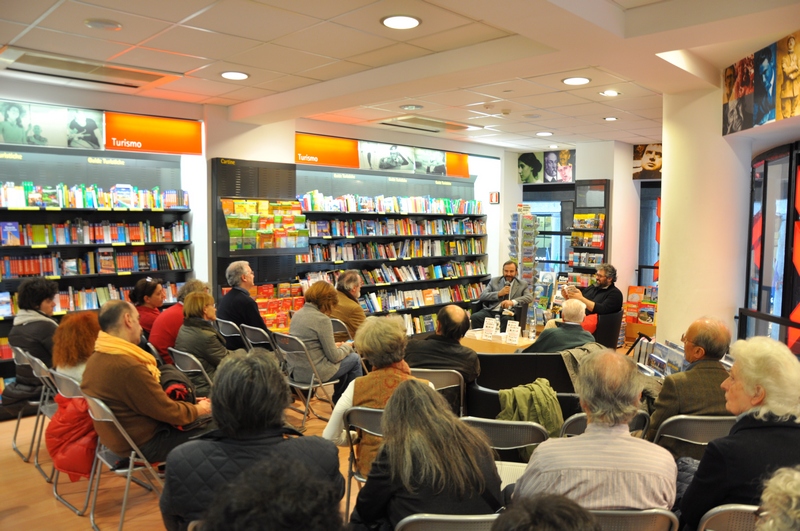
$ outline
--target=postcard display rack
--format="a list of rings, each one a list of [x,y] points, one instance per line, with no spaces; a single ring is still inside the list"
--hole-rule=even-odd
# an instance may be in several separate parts
[[[486,219],[480,202],[472,199],[474,178],[466,179],[415,175],[389,176],[382,172],[361,171],[339,172],[298,166],[298,198],[301,202],[309,230],[309,252],[297,257],[297,274],[301,281],[309,283],[323,278],[334,283],[341,270],[352,269],[359,271],[363,280],[361,304],[368,315],[400,314],[403,318],[409,334],[434,331],[436,325],[435,314],[444,305],[457,304],[472,312],[488,279],[486,252]]]
[[[516,213],[511,214],[511,220],[509,224],[509,259],[517,263],[519,278],[533,289],[537,274],[536,267],[536,240],[538,224],[536,216],[530,213],[530,205],[518,204]],[[530,304],[528,314],[523,325],[523,330],[529,329],[535,316],[534,304]]]
[[[569,254],[568,264],[577,275],[570,275],[570,280],[582,285],[589,285],[597,266],[607,261],[608,236],[607,225],[609,210],[610,180],[580,180],[575,183],[575,203],[570,244],[572,249]]]
[[[19,147],[10,152],[0,152],[0,348],[4,358],[11,356],[6,340],[12,324],[18,286],[24,278],[43,276],[58,282],[55,318],[72,311],[98,308],[107,299],[122,297],[139,279],[149,276],[160,278],[174,287],[188,278],[192,271],[191,240],[188,220],[189,198],[180,188],[180,156],[105,152],[101,158],[93,151]],[[11,377],[14,373],[12,359],[0,361],[0,377]]]

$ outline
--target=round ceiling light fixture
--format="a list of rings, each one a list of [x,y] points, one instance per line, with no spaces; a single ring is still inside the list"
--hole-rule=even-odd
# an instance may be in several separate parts
[[[526,118],[531,119],[535,119],[541,117],[541,115],[539,114],[524,114],[523,117]]]
[[[543,131],[541,132],[536,133],[536,136],[544,137],[548,137],[553,135],[553,132]]]
[[[604,120],[607,121],[616,121],[619,119],[615,117],[605,117]]]
[[[425,106],[414,104],[408,104],[406,105],[402,105],[401,104],[400,109],[408,111],[419,110],[423,109],[424,107]]]
[[[403,30],[412,29],[420,25],[421,21],[414,17],[403,15],[397,15],[395,16],[391,16],[381,19],[381,23],[385,26],[391,29]]]
[[[230,80],[234,80],[236,81],[248,79],[250,77],[248,73],[233,71],[228,71],[220,74],[223,78]]]
[[[118,31],[122,29],[122,24],[116,21],[108,19],[85,19],[84,24],[91,29],[95,29],[109,31]]]
[[[562,80],[562,83],[572,86],[577,86],[584,85],[590,83],[591,79],[586,77],[570,77]]]
[[[557,149],[558,147],[558,145],[552,144],[554,145],[549,145],[549,149]]]
[[[602,92],[599,92],[599,94],[608,97],[615,97],[621,95],[621,93],[611,89],[608,89]]]

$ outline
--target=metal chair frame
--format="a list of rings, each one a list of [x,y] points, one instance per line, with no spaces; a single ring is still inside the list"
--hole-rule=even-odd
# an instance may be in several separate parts
[[[463,376],[460,372],[450,369],[434,369],[412,368],[411,371],[412,376],[430,381],[434,386],[437,391],[454,387],[459,387],[459,416],[463,418],[465,411],[465,384]]]
[[[304,410],[294,409],[302,414],[303,418],[300,430],[304,431],[309,412],[320,419],[327,422],[329,418],[324,417],[314,411],[310,404],[311,397],[317,389],[321,389],[326,398],[316,398],[328,402],[333,409],[333,402],[325,386],[339,382],[340,380],[322,381],[317,370],[305,345],[302,341],[294,336],[273,331],[274,345],[279,355],[279,362],[286,363],[289,358],[288,354],[304,355],[307,363],[312,370],[312,377],[308,383],[298,381],[290,375],[287,376],[288,382],[299,398],[306,403]],[[304,396],[301,390],[306,392]]]
[[[228,337],[242,337],[242,332],[238,325],[230,321],[225,320],[221,319],[216,320],[217,329],[219,330],[220,334],[227,338]]]
[[[345,497],[346,501],[346,510],[345,517],[349,520],[350,509],[351,483],[354,478],[359,483],[359,487],[366,482],[367,478],[358,472],[358,461],[355,451],[355,444],[349,434],[349,429],[356,429],[373,436],[382,437],[381,420],[383,410],[363,407],[351,407],[343,414],[343,424],[348,431],[349,461],[347,484]]]
[[[188,374],[200,372],[212,388],[213,386],[213,381],[203,367],[200,361],[192,354],[169,347],[168,350],[170,353],[176,366],[180,371]]]
[[[604,531],[679,531],[679,520],[672,512],[665,509],[655,508],[643,510],[590,510]]]
[[[424,513],[409,516],[400,521],[395,528],[395,531],[490,531],[499,514],[475,515],[451,515],[429,514]]]
[[[126,477],[126,482],[121,509],[119,531],[123,529],[124,520],[130,484],[133,481],[149,491],[155,490],[159,495],[164,486],[161,479],[151,464],[143,455],[139,448],[120,424],[111,410],[101,399],[83,394],[89,408],[89,414],[95,422],[111,422],[125,439],[131,449],[127,469],[117,469],[116,465],[122,458],[106,447],[99,440],[93,467],[97,467],[93,478],[94,482],[90,515],[91,526],[95,531],[99,531],[95,518],[96,503],[102,474],[100,468],[100,461],[117,475]],[[132,476],[135,471],[141,471],[146,483]],[[148,471],[158,486],[147,476]]]
[[[726,504],[714,508],[705,513],[700,522],[698,527],[698,531],[705,531],[709,530],[720,531],[753,531],[756,529],[758,506],[741,504]]]
[[[147,345],[149,350],[156,360],[159,367],[165,364],[165,363],[160,353],[156,347],[150,342],[148,340]]]
[[[731,427],[736,423],[736,416],[708,416],[686,415],[678,415],[669,418],[661,424],[656,434],[654,441],[657,445],[662,436],[693,444],[705,446],[712,440],[728,435]]]
[[[41,399],[42,394],[41,392],[39,401],[27,400],[19,405],[20,409],[18,414],[14,432],[12,439],[12,450],[22,458],[23,462],[29,462],[31,456],[33,452],[35,438],[38,427],[39,416],[38,415],[38,409]],[[26,406],[37,406],[37,411],[36,422],[34,426],[34,430],[27,455],[23,455],[16,443],[18,431],[23,413]],[[21,349],[12,346],[13,361],[16,367],[25,366],[30,366],[28,355]]]
[[[55,468],[53,467],[49,474],[44,471],[39,461],[39,457],[41,442],[45,429],[45,418],[51,419],[59,408],[54,398],[58,391],[47,367],[41,360],[24,351],[23,352],[28,358],[32,370],[35,376],[41,381],[43,386],[38,408],[34,434],[36,438],[36,446],[34,452],[34,463],[35,467],[44,478],[46,482],[50,483],[53,479]],[[38,435],[36,432],[38,427]]]
[[[253,349],[255,347],[264,344],[268,345],[269,350],[275,350],[272,338],[269,333],[259,328],[250,326],[243,323],[240,327],[242,338],[248,351]]]
[[[58,483],[60,476],[60,471],[56,468],[53,480],[53,493],[55,498],[74,512],[79,516],[83,516],[88,508],[92,490],[92,484],[96,470],[96,460],[93,460],[92,467],[88,478],[86,495],[83,508],[79,509],[66,500],[58,491]],[[50,373],[60,394],[64,397],[70,399],[85,399],[81,391],[79,382],[70,377],[59,372],[54,369],[50,369]]]
[[[587,424],[587,418],[586,413],[581,412],[573,415],[565,420],[560,433],[560,437],[570,437],[579,435],[585,432]],[[650,421],[650,415],[646,412],[640,409],[628,423],[631,432],[641,430],[639,437],[644,438],[649,427]]]

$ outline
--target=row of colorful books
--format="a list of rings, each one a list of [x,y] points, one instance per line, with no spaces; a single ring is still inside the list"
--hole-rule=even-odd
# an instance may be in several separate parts
[[[395,196],[387,197],[382,195],[371,197],[347,194],[335,198],[314,190],[297,197],[304,211],[314,212],[325,211],[348,212],[407,213],[421,213],[454,215],[458,214],[477,215],[483,214],[482,202],[475,200],[456,199],[446,198],[432,198],[428,196],[400,197]]]
[[[410,314],[401,314],[406,327],[406,331],[407,335],[411,335],[431,332],[435,332],[438,323],[437,314],[433,314],[419,315],[413,316]],[[465,310],[467,314],[471,314],[471,310],[467,308]]]
[[[380,290],[363,295],[358,301],[366,313],[372,313],[396,310],[413,309],[425,306],[430,306],[455,302],[467,302],[478,299],[483,289],[483,283],[474,283],[467,285],[458,285],[436,288],[409,290]]]
[[[308,263],[336,261],[369,260],[386,260],[483,254],[484,250],[484,243],[481,239],[471,238],[470,239],[449,241],[429,240],[405,240],[401,242],[394,242],[380,243],[372,242],[315,244],[311,245],[307,255],[297,255],[297,263]]]
[[[0,222],[0,245],[11,246],[93,244],[127,243],[178,242],[190,241],[189,224],[181,219],[163,227],[154,226],[148,221],[136,223],[114,222],[104,220],[98,223],[92,223],[79,219],[74,222],[68,221],[56,224],[22,224],[12,221]]]
[[[189,196],[185,190],[161,190],[158,186],[151,189],[143,189],[127,184],[117,184],[107,191],[96,184],[78,184],[71,186],[61,183],[54,186],[35,185],[32,181],[24,181],[19,185],[9,181],[0,185],[0,207],[16,208],[27,207],[92,208],[146,208],[151,209],[174,208],[189,208]]]
[[[600,232],[571,232],[571,241],[570,245],[573,247],[590,247],[600,249],[604,249],[604,234]]]
[[[119,251],[112,248],[102,248],[97,251],[98,274],[110,274],[124,272],[136,272],[166,270],[187,270],[192,268],[190,249],[161,250],[131,252]]]
[[[309,224],[310,237],[348,237],[371,236],[404,236],[427,235],[483,235],[487,232],[484,220],[472,220],[468,218],[459,220],[443,219],[427,220],[395,219],[388,218],[375,220],[320,220]]]

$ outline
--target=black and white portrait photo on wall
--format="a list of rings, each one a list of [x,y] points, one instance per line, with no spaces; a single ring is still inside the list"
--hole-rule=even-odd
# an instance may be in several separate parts
[[[764,125],[775,120],[775,115],[776,71],[775,52],[776,46],[773,44],[760,50],[754,54],[754,66],[755,70],[753,116],[753,122],[754,126]]]
[[[359,144],[359,161],[361,169],[383,170],[414,173],[415,167],[413,148],[399,145],[360,141]]]
[[[560,183],[561,182],[569,183],[574,181],[575,154],[575,150],[569,150],[565,149],[558,152],[558,162],[557,171]]]
[[[657,180],[661,179],[662,171],[662,143],[653,143],[645,145],[633,145],[633,179],[646,180]]]
[[[446,175],[446,154],[444,151],[419,148],[414,148],[414,157],[415,173],[422,173],[432,175]]]
[[[102,128],[103,121],[102,116],[102,112],[83,109],[78,109],[68,108],[67,127],[68,147],[90,149],[99,149],[101,144],[104,139]]]
[[[518,158],[518,170],[519,182],[523,184],[537,184],[542,182],[542,172],[543,166],[541,161],[542,153],[536,153],[531,152],[520,154]]]

